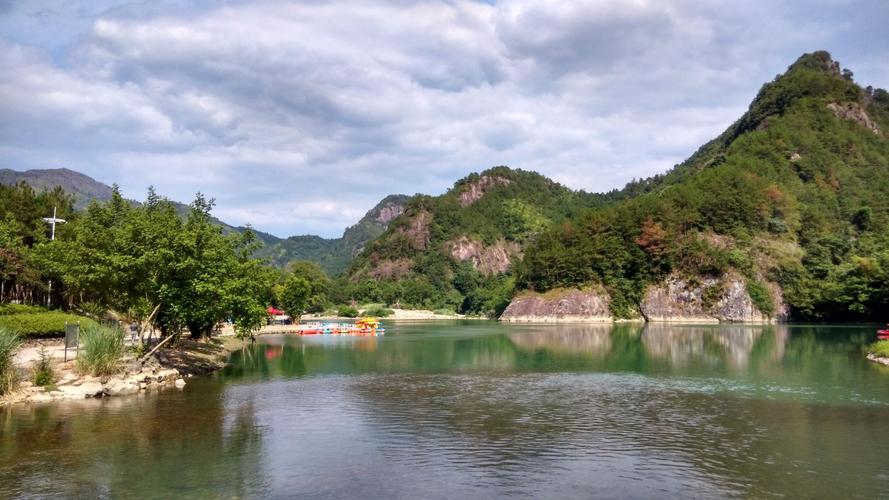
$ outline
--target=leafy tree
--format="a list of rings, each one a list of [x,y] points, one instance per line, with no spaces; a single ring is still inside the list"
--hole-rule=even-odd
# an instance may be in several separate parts
[[[298,321],[309,302],[311,291],[311,284],[303,278],[298,276],[290,276],[284,286],[279,302],[287,313],[292,317],[294,321]]]

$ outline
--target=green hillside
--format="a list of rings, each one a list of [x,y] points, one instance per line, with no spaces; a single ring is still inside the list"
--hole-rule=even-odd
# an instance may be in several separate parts
[[[269,242],[257,252],[257,256],[268,259],[271,264],[277,267],[284,267],[290,262],[302,260],[318,263],[330,276],[341,274],[348,266],[354,257],[360,253],[368,243],[381,235],[385,230],[391,220],[401,213],[409,197],[404,195],[389,195],[382,200],[363,217],[358,223],[345,229],[342,238],[328,239],[313,235],[294,236],[281,240]]]
[[[367,300],[402,305],[486,313],[497,312],[505,303],[513,287],[511,268],[525,247],[547,228],[578,215],[584,208],[598,204],[601,197],[573,191],[537,173],[501,167],[496,167],[460,180],[445,194],[438,196],[416,196],[408,202],[404,214],[392,221],[385,233],[369,245],[349,267],[349,280],[340,284],[340,300]]]
[[[560,287],[602,284],[611,296],[611,311],[619,317],[638,317],[638,305],[646,287],[674,273],[693,279],[735,272],[744,276],[752,299],[765,314],[776,308],[775,297],[766,292],[771,284],[779,285],[794,320],[885,320],[889,312],[889,121],[889,93],[881,89],[863,89],[824,51],[802,56],[786,73],[763,86],[747,112],[722,134],[669,173],[629,184],[622,192],[609,194],[617,202],[595,209],[565,225],[551,229],[529,246],[518,272],[518,287],[542,291]]]

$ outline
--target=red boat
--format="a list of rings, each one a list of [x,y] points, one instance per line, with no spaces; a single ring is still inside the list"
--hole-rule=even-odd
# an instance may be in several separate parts
[[[889,329],[885,329],[883,330],[879,330],[877,331],[877,335],[879,340],[889,340]]]

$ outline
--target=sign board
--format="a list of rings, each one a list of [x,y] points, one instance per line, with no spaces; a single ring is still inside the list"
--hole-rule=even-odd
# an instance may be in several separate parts
[[[64,358],[67,362],[67,352],[69,348],[73,348],[77,351],[79,351],[79,323],[69,323],[65,322],[65,354]]]

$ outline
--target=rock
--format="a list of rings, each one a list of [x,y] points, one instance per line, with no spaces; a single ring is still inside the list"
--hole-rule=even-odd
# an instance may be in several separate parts
[[[721,279],[706,277],[691,280],[674,275],[667,278],[662,284],[649,286],[640,305],[643,315],[647,321],[657,322],[712,323],[721,322],[771,322],[770,318],[761,313],[753,303],[747,290],[746,281],[743,277],[730,273]],[[776,309],[782,315],[786,315],[786,309],[783,305]],[[780,291],[770,290],[773,299]]]
[[[54,399],[51,394],[41,393],[37,393],[39,394],[34,394],[28,397],[27,401],[34,403],[40,403],[49,402]]]
[[[104,388],[100,382],[85,382],[78,385],[63,385],[58,387],[58,391],[63,397],[68,398],[79,399],[95,397],[102,397],[105,395]]]
[[[514,298],[499,319],[508,322],[612,322],[613,318],[609,309],[610,298],[604,290],[563,290],[550,291],[545,294],[529,293]]]
[[[511,180],[507,178],[498,176],[482,175],[474,182],[468,183],[460,194],[459,199],[460,205],[465,207],[474,203],[484,196],[486,193],[499,186],[505,186],[510,184]]]
[[[29,381],[22,381],[24,382],[20,382],[18,386],[21,389],[28,389],[32,387],[33,387],[33,383]]]
[[[854,121],[867,128],[877,135],[881,132],[877,124],[865,111],[858,102],[840,104],[833,102],[826,105],[837,117],[848,120]]]
[[[720,321],[733,322],[767,322],[770,320],[759,311],[753,303],[747,290],[744,280],[734,277],[729,279],[723,290],[723,294],[712,310],[715,317]]]
[[[105,392],[110,396],[114,396],[134,394],[139,392],[139,383],[130,379],[111,379],[104,387]]]
[[[676,276],[669,276],[662,285],[650,285],[645,294],[639,307],[646,321],[655,322],[716,323],[718,319],[705,311],[704,296],[709,290],[718,285],[718,280],[711,278],[706,278],[695,284]]]
[[[170,382],[175,380],[175,379],[179,378],[179,372],[175,369],[165,369],[157,372],[155,376],[155,380],[160,383]]]
[[[186,382],[184,379],[180,378],[178,379],[176,379],[175,384],[174,382],[176,388],[181,389],[182,389],[186,386]]]
[[[873,362],[879,363],[884,365],[889,366],[889,358],[876,356],[873,354],[869,354],[865,357],[869,360]]]
[[[61,378],[61,383],[69,383],[77,380],[79,378],[73,373],[67,373]]]
[[[463,236],[455,240],[447,242],[445,246],[453,258],[459,261],[470,261],[475,269],[486,275],[502,273],[508,270],[511,265],[513,257],[520,255],[521,248],[518,244],[500,239],[490,246],[486,246],[480,241]]]

